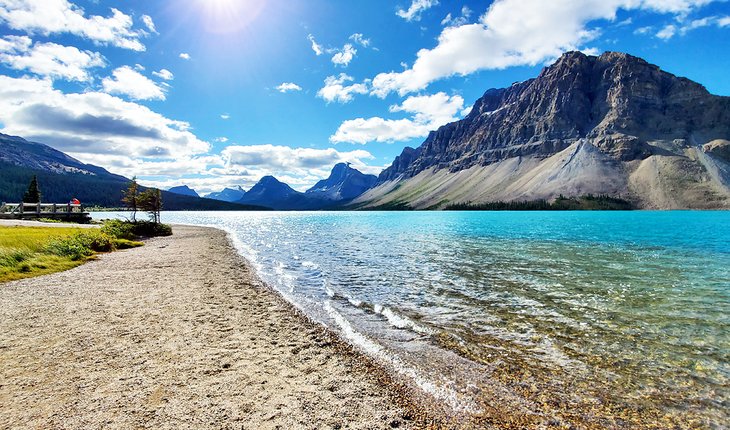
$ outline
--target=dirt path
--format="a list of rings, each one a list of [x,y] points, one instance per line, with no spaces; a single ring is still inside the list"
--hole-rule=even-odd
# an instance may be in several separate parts
[[[211,229],[176,226],[174,237],[152,239],[142,248],[112,253],[70,271],[0,285],[0,428],[152,428],[156,429],[209,428],[263,429],[272,428],[368,428],[413,427],[407,401],[398,401],[396,392],[378,381],[385,376],[373,370],[368,360],[351,351],[326,331],[294,312],[291,306],[261,284],[251,268],[233,251],[223,232]]]

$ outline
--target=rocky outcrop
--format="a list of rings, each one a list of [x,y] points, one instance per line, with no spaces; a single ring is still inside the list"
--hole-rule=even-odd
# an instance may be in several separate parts
[[[454,172],[476,166],[484,166],[513,157],[524,156],[548,157],[561,151],[581,139],[586,139],[606,154],[617,160],[627,161],[644,159],[652,154],[651,140],[696,139],[704,142],[730,136],[730,98],[711,95],[702,85],[667,73],[639,58],[623,53],[609,52],[597,57],[569,51],[556,62],[543,70],[538,77],[503,89],[490,89],[475,104],[469,115],[462,120],[446,125],[431,133],[418,150],[406,148],[393,164],[379,175],[379,182],[411,177],[429,168],[444,169]]]
[[[703,152],[710,154],[726,162],[730,163],[730,141],[722,139],[717,139],[705,144],[704,144],[702,148]]]

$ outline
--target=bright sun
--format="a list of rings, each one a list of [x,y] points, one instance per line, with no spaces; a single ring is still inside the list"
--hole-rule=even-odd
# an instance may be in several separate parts
[[[204,22],[206,30],[217,33],[230,33],[239,31],[243,29],[257,17],[265,6],[267,2],[266,0],[197,0],[200,7],[201,16]]]

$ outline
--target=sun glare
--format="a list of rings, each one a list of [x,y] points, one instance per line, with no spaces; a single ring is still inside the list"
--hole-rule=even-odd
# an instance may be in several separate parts
[[[266,3],[266,0],[197,0],[200,10],[200,14],[206,29],[211,32],[220,33],[231,33],[239,31],[243,29],[257,18]]]

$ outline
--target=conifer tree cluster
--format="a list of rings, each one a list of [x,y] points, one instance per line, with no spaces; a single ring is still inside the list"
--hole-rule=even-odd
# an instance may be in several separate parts
[[[122,203],[132,212],[132,221],[136,223],[136,214],[138,210],[144,211],[149,213],[151,220],[155,223],[160,223],[160,213],[162,209],[162,194],[160,190],[156,188],[149,188],[141,191],[135,176],[128,185],[127,189],[123,191]]]

